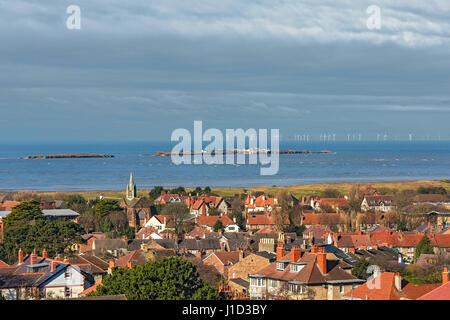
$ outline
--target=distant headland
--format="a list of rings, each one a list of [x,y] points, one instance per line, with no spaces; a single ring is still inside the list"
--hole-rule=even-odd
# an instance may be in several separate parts
[[[325,150],[318,151],[302,150],[291,150],[285,149],[281,150],[261,149],[233,149],[229,150],[225,149],[223,150],[212,150],[211,153],[212,155],[219,154],[268,154],[274,153],[285,154],[331,154],[333,151]],[[210,151],[182,151],[178,152],[170,151],[159,151],[152,155],[156,156],[169,156],[173,154],[185,155],[189,155],[202,154]]]
[[[74,158],[113,158],[114,156],[115,155],[107,154],[90,154],[72,153],[69,153],[65,154],[56,154],[40,155],[36,155],[26,156],[21,159],[55,159]]]

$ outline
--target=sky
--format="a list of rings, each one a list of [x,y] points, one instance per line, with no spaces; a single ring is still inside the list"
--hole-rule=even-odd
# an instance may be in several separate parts
[[[349,134],[361,134],[363,140],[375,140],[378,135],[387,135],[388,139],[408,140],[411,134],[414,139],[450,140],[450,0],[351,1],[285,0],[130,0],[66,1],[0,0],[0,142],[141,141],[169,141],[173,129],[184,128],[193,131],[193,120],[202,120],[205,128],[231,129],[240,128],[278,128],[285,141],[307,133],[311,140],[318,140],[321,134],[334,134],[337,140],[346,140]],[[69,29],[67,7],[76,4],[80,9],[80,29]],[[367,9],[373,4],[380,9],[379,28],[373,28],[374,12]]]

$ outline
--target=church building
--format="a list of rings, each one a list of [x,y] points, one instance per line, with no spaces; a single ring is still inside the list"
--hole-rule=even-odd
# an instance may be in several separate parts
[[[129,222],[129,226],[133,227],[142,226],[151,219],[151,204],[149,200],[144,198],[138,198],[136,186],[134,182],[132,173],[130,173],[130,177],[129,182],[126,189],[126,194],[125,198],[121,200],[121,205],[124,209],[126,214]]]

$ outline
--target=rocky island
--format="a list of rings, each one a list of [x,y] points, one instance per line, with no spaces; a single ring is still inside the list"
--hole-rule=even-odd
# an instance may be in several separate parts
[[[21,159],[55,159],[74,158],[113,158],[114,156],[115,155],[105,154],[89,154],[73,153],[70,153],[66,154],[58,154],[38,155],[26,156]]]

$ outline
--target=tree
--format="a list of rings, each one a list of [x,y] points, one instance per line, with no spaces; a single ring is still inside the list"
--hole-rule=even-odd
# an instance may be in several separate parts
[[[82,196],[78,194],[71,194],[67,199],[67,206],[72,209],[74,209],[75,205],[77,207],[79,207],[79,205],[83,205],[86,206],[87,202],[85,198]]]
[[[203,191],[204,195],[205,194],[211,193],[211,188],[208,186],[206,186]]]
[[[414,261],[417,261],[421,254],[434,254],[433,249],[431,246],[429,238],[425,235],[424,235],[417,245],[415,250]]]
[[[96,221],[97,223],[96,215],[94,209],[90,208],[84,212],[80,214],[78,221],[79,225],[84,229],[86,233],[89,233],[96,230]]]
[[[209,286],[205,281],[201,279],[195,266],[190,262],[179,257],[164,257],[157,261],[150,261],[130,269],[113,268],[112,273],[103,279],[102,283],[92,295],[112,295],[125,294],[128,300],[195,300],[199,299],[204,300],[218,299],[219,295],[217,291]]]
[[[161,186],[155,186],[149,193],[149,197],[154,200],[158,198],[164,190],[165,189]]]
[[[235,223],[239,226],[240,230],[245,230],[246,228],[246,221],[242,212],[243,211],[237,210],[232,210],[228,215],[230,219],[237,222]]]
[[[224,231],[225,228],[221,220],[218,219],[214,225],[213,228],[214,232],[218,232],[218,230],[220,230]]]
[[[10,262],[14,262],[17,257],[18,250],[22,248],[24,252],[31,253],[34,249],[41,250],[46,249],[50,257],[54,256],[58,253],[64,253],[71,254],[71,245],[75,243],[82,243],[85,241],[81,238],[82,228],[77,223],[64,221],[65,220],[40,219],[31,224],[27,224],[15,225],[5,228],[3,243],[0,245],[4,248],[6,259]]]
[[[118,201],[114,200],[100,200],[95,204],[94,209],[96,214],[98,218],[102,218],[115,211],[121,211],[122,209],[119,205]]]
[[[31,223],[31,222],[36,220],[43,219],[43,213],[40,209],[40,203],[35,200],[31,200],[22,203],[12,208],[11,212],[9,213],[7,217],[3,219],[4,229],[14,225],[19,225],[27,223]]]
[[[360,184],[355,184],[354,186],[353,184],[349,192],[348,203],[351,211],[358,212],[362,211],[361,210],[361,204],[363,200],[364,196],[364,193],[362,189]]]
[[[178,187],[170,190],[171,195],[172,194],[185,194],[186,192],[184,187],[180,186]]]
[[[183,203],[179,202],[173,202],[175,203],[170,203],[165,206],[162,211],[162,214],[170,216],[174,225],[176,235],[182,235],[183,231],[183,225],[185,221],[189,216],[189,210],[187,206]]]
[[[369,279],[367,278],[371,275],[368,273],[367,272],[367,268],[371,265],[369,261],[364,258],[360,258],[355,265],[352,270],[351,274],[361,279]]]
[[[342,195],[340,191],[336,189],[330,188],[328,188],[322,191],[321,197],[326,198],[338,198],[342,197]]]
[[[418,188],[417,191],[420,194],[439,194],[446,195],[447,193],[447,192],[446,188],[442,187],[431,187],[433,186],[427,187],[422,186]]]
[[[212,207],[208,209],[208,215],[211,216],[220,216],[221,214],[221,213],[216,207]]]

